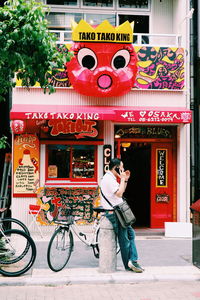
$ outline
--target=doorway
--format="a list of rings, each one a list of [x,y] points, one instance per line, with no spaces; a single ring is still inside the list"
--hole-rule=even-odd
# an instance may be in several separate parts
[[[124,143],[122,141],[120,149],[121,158],[124,164],[124,168],[130,170],[131,174],[124,196],[127,197],[129,203],[136,217],[135,227],[150,227],[150,193],[151,171],[151,143],[134,142]]]

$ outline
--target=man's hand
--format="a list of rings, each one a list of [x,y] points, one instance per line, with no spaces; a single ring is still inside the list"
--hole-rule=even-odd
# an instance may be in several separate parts
[[[130,177],[130,172],[131,171],[127,170],[124,172],[126,175],[125,180],[127,181]]]

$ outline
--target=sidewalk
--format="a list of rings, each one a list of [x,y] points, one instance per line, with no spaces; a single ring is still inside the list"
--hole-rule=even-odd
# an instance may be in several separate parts
[[[90,284],[121,283],[129,283],[161,281],[200,281],[200,269],[192,265],[192,243],[191,239],[175,238],[166,238],[163,236],[143,236],[141,235],[136,237],[136,242],[141,264],[145,269],[145,272],[139,274],[124,270],[121,260],[120,253],[117,258],[117,270],[113,273],[100,273],[98,266],[98,259],[94,258],[91,248],[87,248],[80,241],[75,241],[75,248],[69,262],[65,268],[65,269],[57,273],[50,270],[46,261],[46,252],[48,244],[48,240],[35,239],[37,247],[37,258],[32,270],[19,277],[11,278],[0,276],[0,286],[8,285],[9,286],[23,286],[44,285],[53,286],[75,284]]]

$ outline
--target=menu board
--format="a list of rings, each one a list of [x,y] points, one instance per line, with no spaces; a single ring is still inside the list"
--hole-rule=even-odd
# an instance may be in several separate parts
[[[14,177],[13,175],[14,181],[14,186],[13,184],[14,192],[14,197],[21,196],[34,196],[39,186],[39,141],[37,136],[33,134],[22,134],[20,135],[15,135],[14,140],[14,160],[13,165]]]
[[[167,187],[167,152],[169,150],[165,149],[157,149],[156,152],[156,170],[157,174],[156,179],[156,186],[159,187]]]

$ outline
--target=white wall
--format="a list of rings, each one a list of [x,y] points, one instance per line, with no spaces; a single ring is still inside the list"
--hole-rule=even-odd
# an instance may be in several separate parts
[[[156,106],[160,107],[164,106],[168,107],[186,107],[186,93],[182,91],[158,91],[142,90],[144,91],[133,90],[121,97],[105,98],[103,97],[97,98],[86,96],[81,95],[72,89],[68,89],[64,88],[57,89],[56,93],[49,95],[48,93],[44,94],[40,88],[33,88],[28,91],[24,88],[15,88],[13,92],[13,104],[28,104],[41,105],[45,104],[50,105],[93,105],[128,106]]]
[[[161,0],[163,1],[157,0],[152,0],[151,10],[150,21],[150,32],[153,33],[169,33],[167,34],[173,33],[173,9],[172,0]]]

